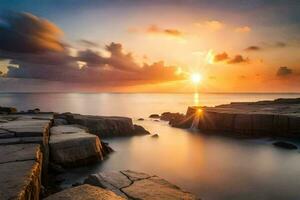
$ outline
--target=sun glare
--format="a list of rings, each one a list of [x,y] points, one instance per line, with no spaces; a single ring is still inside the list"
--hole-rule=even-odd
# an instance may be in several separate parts
[[[199,84],[201,82],[202,78],[201,74],[200,74],[194,73],[196,74],[192,74],[191,77],[191,81],[195,84]]]

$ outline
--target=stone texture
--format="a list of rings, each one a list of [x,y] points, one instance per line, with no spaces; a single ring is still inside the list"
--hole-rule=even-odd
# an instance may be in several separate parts
[[[162,200],[160,199],[169,200],[192,200],[197,198],[193,195],[187,192],[180,190],[180,188],[172,184],[165,180],[158,177],[150,177],[150,178],[134,181],[133,184],[128,187],[122,189],[123,192],[127,194],[130,198],[134,199],[151,200]]]
[[[68,123],[69,124],[76,124],[81,125],[85,127],[89,130],[89,132],[98,136],[101,138],[105,137],[124,136],[136,135],[149,134],[149,132],[144,129],[142,130],[140,126],[136,125],[134,125],[131,118],[123,117],[98,116],[84,115],[68,113],[66,113],[62,114],[56,115],[56,118],[65,119]]]
[[[161,199],[167,200],[186,199],[198,199],[190,193],[186,192],[182,190],[178,187],[161,178],[143,173],[129,170],[123,170],[125,171],[111,172],[104,172],[90,175],[85,181],[86,183],[111,190],[120,195],[128,199],[152,200]]]
[[[45,200],[85,200],[83,199],[90,200],[123,200],[126,198],[123,198],[108,190],[86,184],[82,185],[68,189],[62,191],[45,198]]]
[[[50,147],[50,153],[51,161],[57,164],[67,167],[71,167],[83,165],[90,163],[96,162],[103,159],[102,147],[101,143],[99,139],[96,135],[89,134],[86,130],[79,127],[75,125],[59,125],[61,126],[51,127],[51,135],[49,143]]]
[[[40,191],[41,179],[43,157],[40,149],[40,145],[36,144],[19,144],[15,145],[6,145],[0,146],[0,199],[31,199],[38,200]]]
[[[48,149],[49,127],[51,123],[51,114],[19,114],[4,115],[0,115],[0,199],[39,199],[40,195],[41,182],[46,183],[47,176],[48,156]]]

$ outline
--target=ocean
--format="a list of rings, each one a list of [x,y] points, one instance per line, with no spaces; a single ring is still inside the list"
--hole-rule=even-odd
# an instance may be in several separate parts
[[[125,116],[133,118],[134,123],[142,125],[153,134],[158,134],[159,138],[155,139],[148,136],[140,136],[105,139],[115,151],[111,154],[101,163],[88,167],[73,169],[62,175],[65,180],[61,185],[67,187],[74,183],[82,181],[89,173],[111,170],[118,170],[129,169],[158,175],[206,200],[230,200],[234,199],[251,200],[265,200],[270,199],[275,200],[279,199],[290,200],[300,199],[300,180],[300,154],[298,150],[290,151],[276,148],[272,145],[273,139],[239,139],[227,137],[221,135],[209,135],[196,131],[173,128],[165,122],[158,122],[147,118],[150,114],[168,111],[185,113],[188,106],[195,105],[211,106],[233,102],[244,101],[270,100],[278,98],[291,98],[300,97],[300,94],[162,94],[145,94],[139,93],[135,94],[113,93],[0,93],[0,106],[13,106],[21,110],[39,108],[43,111],[68,112],[95,115],[118,116]],[[145,118],[145,121],[138,121],[137,118]],[[300,141],[293,141],[299,145]]]

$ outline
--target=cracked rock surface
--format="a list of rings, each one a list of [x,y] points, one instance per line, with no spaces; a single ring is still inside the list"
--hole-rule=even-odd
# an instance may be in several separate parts
[[[86,184],[84,185],[83,185],[64,190],[48,197],[44,200],[81,200],[85,199],[90,200],[123,200],[125,199],[108,190],[93,186]]]
[[[48,132],[52,117],[52,114],[37,114],[33,115],[27,114],[15,114],[11,115],[0,115],[0,199],[39,199],[41,183],[42,172],[48,161],[47,154],[47,143],[49,135]]]
[[[188,192],[184,191],[178,187],[159,177],[154,175],[149,175],[145,173],[128,170],[124,170],[122,171],[101,172],[99,173],[90,175],[85,181],[85,183],[96,186],[111,190],[117,194],[127,199],[136,200],[136,199],[143,200],[162,200],[160,199],[169,200],[191,200],[198,199],[194,195]]]

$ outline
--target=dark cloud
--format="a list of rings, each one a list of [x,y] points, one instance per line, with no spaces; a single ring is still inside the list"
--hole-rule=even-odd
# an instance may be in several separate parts
[[[276,44],[275,42],[275,47],[283,48],[287,46],[287,44],[283,42],[277,42]]]
[[[226,63],[231,64],[245,63],[249,61],[249,59],[247,58],[245,58],[241,55],[236,55],[235,57],[231,59]]]
[[[222,52],[224,53],[216,54],[214,57],[214,62],[218,62],[227,61],[227,64],[231,64],[244,63],[248,62],[249,60],[248,58],[244,58],[242,55],[238,54],[233,57],[234,58],[229,57],[229,56],[226,52]]]
[[[90,48],[94,47],[98,47],[100,46],[96,43],[89,40],[82,39],[78,41],[78,43],[86,47]]]
[[[49,51],[53,51],[58,52],[64,50],[64,46],[60,39],[63,33],[56,25],[52,23],[47,20],[37,17],[28,13],[8,13],[0,17],[0,50],[5,51],[16,53],[43,53]]]
[[[184,79],[185,77],[176,73],[177,68],[173,66],[167,66],[162,62],[140,65],[136,63],[131,53],[125,53],[123,49],[123,45],[119,43],[112,43],[105,46],[105,50],[111,55],[106,58],[99,53],[89,49],[78,52],[77,56],[71,56],[66,46],[61,43],[59,37],[63,33],[55,25],[48,21],[29,14],[21,14],[15,13],[8,16],[10,17],[5,17],[0,29],[0,36],[5,36],[5,43],[0,44],[0,57],[11,60],[8,67],[7,78],[33,79],[39,79],[51,81],[55,81],[91,84],[100,86],[113,85],[122,86],[132,84],[141,84],[180,80]],[[13,37],[7,34],[12,31]],[[8,48],[8,44],[13,46]],[[80,62],[85,64],[80,66]]]
[[[156,34],[164,34],[169,36],[178,37],[182,37],[184,34],[180,31],[176,29],[165,28],[161,28],[156,25],[152,25],[148,27],[146,31],[147,33]]]
[[[246,48],[245,51],[258,51],[262,50],[262,48],[258,46],[250,46]]]
[[[218,62],[223,61],[229,59],[229,57],[227,53],[226,52],[222,52],[224,53],[216,54],[214,57],[214,62]]]
[[[277,71],[276,75],[282,77],[290,75],[293,73],[293,70],[285,66],[281,66],[283,67],[279,67]]]

